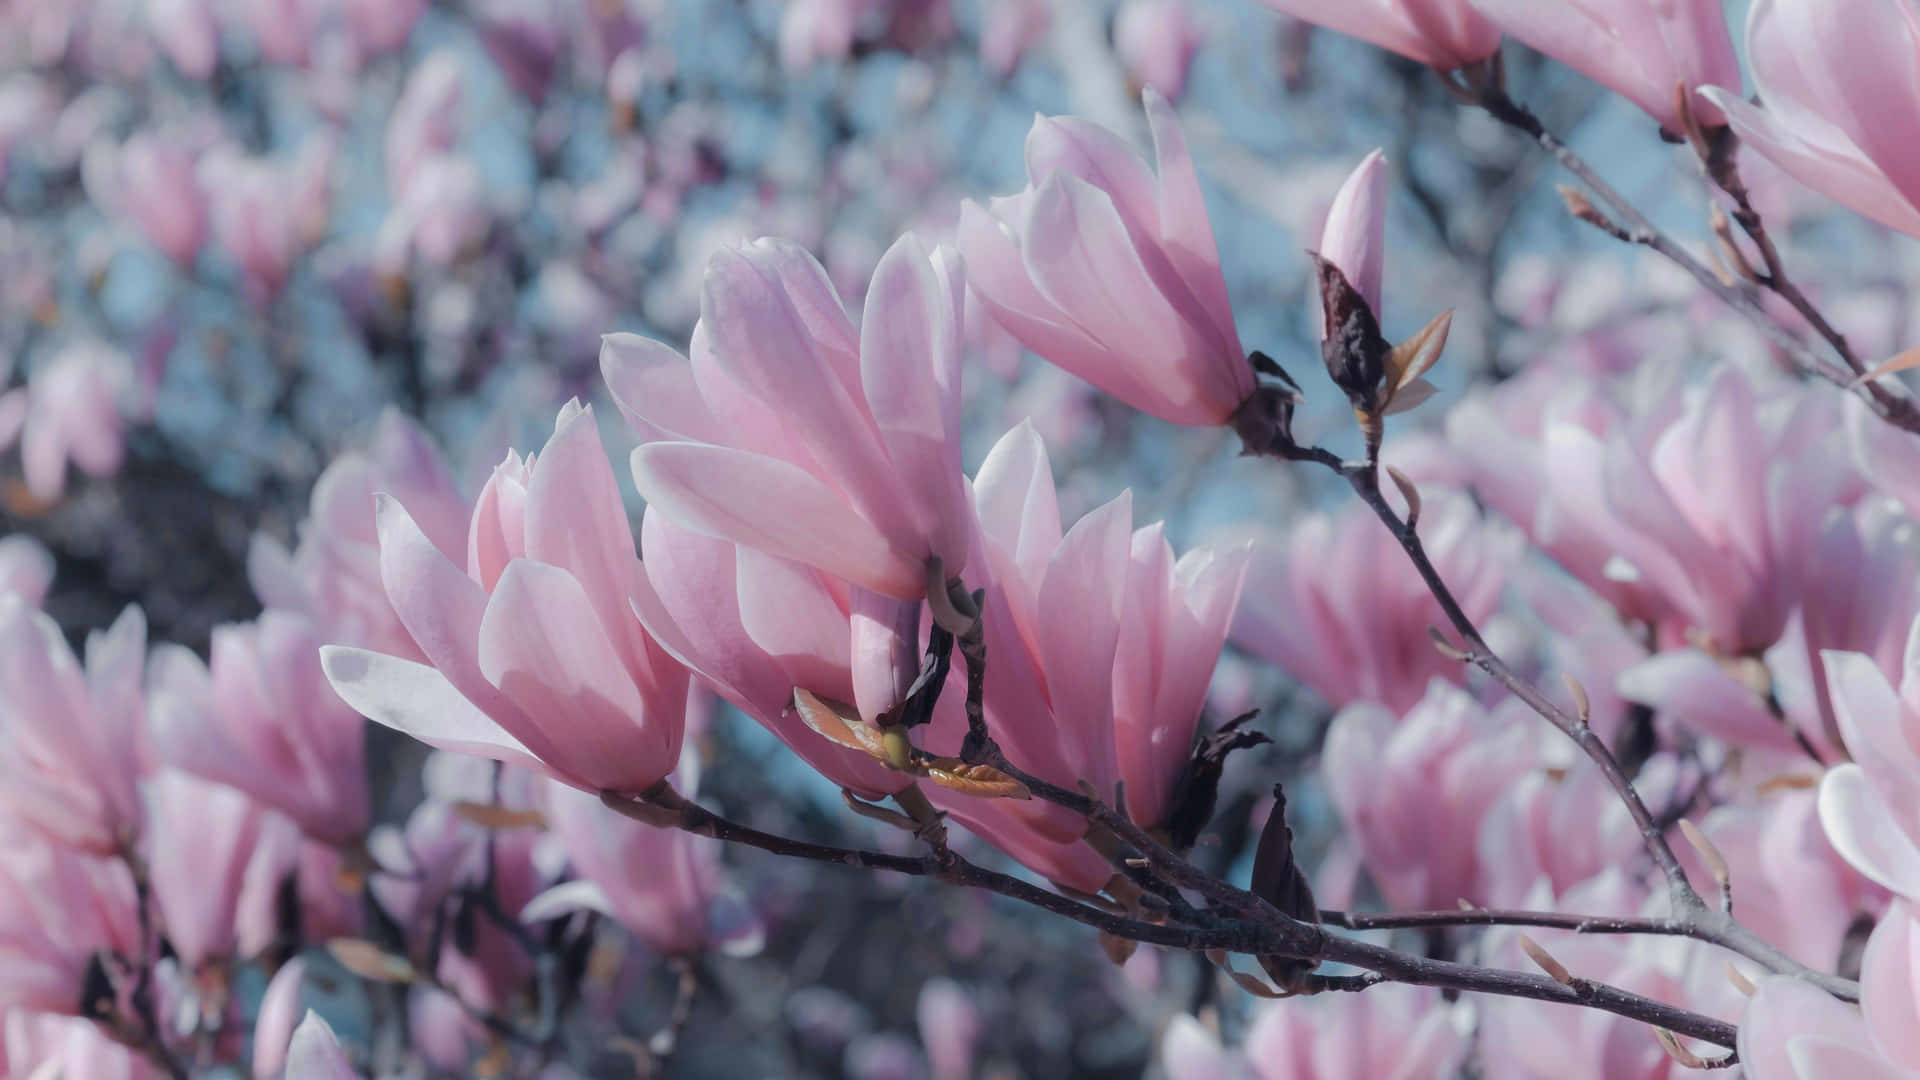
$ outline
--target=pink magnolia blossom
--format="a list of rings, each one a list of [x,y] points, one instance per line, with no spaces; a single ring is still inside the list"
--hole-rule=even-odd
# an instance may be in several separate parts
[[[1045,0],[991,0],[982,7],[980,36],[980,55],[983,66],[997,77],[1007,78],[1018,65],[1022,57],[1043,41],[1051,25],[1051,12]]]
[[[1656,617],[1664,641],[1703,639],[1727,657],[1762,651],[1778,639],[1800,597],[1825,508],[1858,497],[1858,478],[1835,445],[1832,400],[1779,384],[1757,386],[1737,370],[1727,366],[1684,397],[1676,414],[1630,428],[1616,427],[1599,436],[1576,421],[1552,422],[1545,428],[1544,495],[1553,512],[1550,526],[1536,514],[1534,528],[1553,528],[1573,572],[1600,592],[1608,582],[1625,582],[1667,610]]]
[[[162,1075],[150,1061],[110,1038],[94,1020],[14,1009],[0,1018],[0,1076],[31,1078],[52,1077],[94,1080],[152,1080]]]
[[[1741,675],[1765,670],[1752,660],[1725,661],[1697,648],[1666,649],[1621,673],[1617,687],[1625,698],[1645,704],[1690,731],[1720,739],[1728,745],[1766,753],[1771,764],[1803,754],[1798,739],[1807,738],[1818,748],[1826,743],[1826,735],[1811,718],[1775,712],[1760,695],[1750,677],[1743,681]]]
[[[1868,940],[1861,971],[1861,1006],[1849,1005],[1792,976],[1774,976],[1761,980],[1739,1023],[1738,1053],[1751,1080],[1812,1080],[1839,1077],[1862,1080],[1912,1080],[1920,1075],[1920,1006],[1916,1006],[1916,959],[1920,959],[1920,939],[1916,938],[1914,912],[1902,901],[1889,909]]]
[[[966,566],[968,515],[959,460],[961,269],[949,250],[930,251],[910,233],[892,246],[873,273],[862,327],[855,330],[818,262],[796,246],[765,240],[717,254],[709,265],[689,360],[657,343],[626,335],[610,336],[602,354],[602,370],[628,418],[648,440],[633,453],[634,481],[651,508],[690,528],[799,561],[885,597],[915,601],[926,595],[928,562],[937,558],[949,579]]]
[[[1340,270],[1349,283],[1364,298],[1376,319],[1383,316],[1382,297],[1385,252],[1384,231],[1389,174],[1387,161],[1380,150],[1369,153],[1342,184],[1328,210],[1317,253]],[[1321,323],[1321,334],[1324,339],[1326,327]]]
[[[235,941],[235,917],[244,875],[260,832],[262,808],[243,791],[167,768],[151,779],[147,791],[151,826],[147,856],[153,894],[167,939],[190,971],[231,955]]]
[[[679,957],[710,948],[732,956],[757,954],[765,937],[758,916],[728,880],[720,863],[719,842],[677,830],[659,828],[616,814],[591,795],[550,784],[546,802],[550,829],[577,877],[538,896],[520,913],[523,921],[541,921],[571,910],[595,910],[613,919],[656,952]],[[689,798],[693,793],[684,766],[677,790]]]
[[[1247,588],[1232,631],[1235,642],[1302,681],[1334,705],[1371,700],[1402,711],[1422,699],[1435,676],[1458,682],[1461,665],[1437,654],[1426,629],[1447,620],[1391,535],[1366,508],[1353,504],[1333,517],[1315,514],[1302,521],[1284,543],[1255,541]],[[1481,623],[1497,609],[1510,567],[1521,550],[1521,538],[1500,524],[1484,520],[1466,497],[1436,490],[1423,494],[1422,540],[1432,560],[1470,617]]]
[[[259,835],[244,874],[235,915],[235,950],[240,957],[280,956],[307,943],[360,933],[365,915],[365,899],[358,890],[365,860],[359,852],[343,853],[341,849],[305,837],[293,821],[277,812],[262,816]],[[290,914],[297,922],[286,922]]]
[[[125,864],[119,860],[83,854],[7,823],[0,823],[0,983],[0,1015],[16,1009],[78,1015],[90,1004],[81,998],[88,965],[102,951],[132,957],[141,944],[135,885]]]
[[[198,182],[193,152],[170,137],[144,131],[128,139],[118,153],[116,204],[155,246],[181,267],[191,267],[208,232],[209,214],[206,197]]]
[[[413,257],[430,266],[447,267],[477,248],[492,217],[479,167],[473,160],[454,152],[424,154],[412,164],[396,203],[375,238],[375,261],[378,268],[389,275],[405,275]]]
[[[1906,0],[1756,0],[1747,17],[1747,54],[1761,106],[1739,99],[1736,82],[1703,89],[1700,95],[1719,108],[1747,146],[1811,189],[1896,230],[1920,237],[1920,156],[1904,134],[1920,117],[1920,17]]]
[[[998,667],[987,685],[988,724],[1016,762],[1059,784],[1089,783],[1103,793],[1124,782],[1127,810],[1136,823],[1151,828],[1164,824],[1193,744],[1208,685],[1236,607],[1247,566],[1247,548],[1198,549],[1176,561],[1158,523],[1133,531],[1130,498],[1126,494],[1086,515],[1063,534],[1049,458],[1032,426],[1023,424],[1001,439],[979,470],[973,490],[981,540],[992,574],[985,607],[987,647]]]
[[[1562,770],[1533,769],[1516,776],[1494,799],[1479,824],[1475,854],[1480,868],[1478,895],[1467,898],[1488,907],[1522,906],[1543,882],[1551,895],[1561,895],[1612,867],[1634,862],[1643,845],[1636,827],[1597,768],[1583,762]],[[1654,790],[1644,771],[1639,781],[1642,792]]]
[[[1472,0],[1263,0],[1268,6],[1309,23],[1349,35],[1440,70],[1452,70],[1488,58],[1500,48],[1500,28],[1475,10]]]
[[[400,50],[412,35],[413,28],[430,5],[431,0],[341,0],[348,29],[363,56],[376,56]]]
[[[1916,750],[1916,732],[1920,732],[1920,633],[1910,637],[1898,691],[1871,657],[1860,653],[1824,652],[1827,681],[1838,725],[1853,762],[1830,769],[1821,781],[1819,801],[1820,818],[1835,849],[1863,875],[1903,897],[1920,896],[1920,750]]]
[[[157,647],[153,662],[152,738],[159,757],[173,767],[240,790],[293,820],[303,832],[329,845],[352,845],[365,833],[371,815],[363,720],[329,691],[317,653],[326,639],[319,627],[300,615],[270,609],[253,622],[220,626],[213,631],[209,664],[177,644]]]
[[[959,983],[944,977],[934,977],[923,984],[916,1002],[916,1023],[934,1080],[965,1080],[974,1075],[974,1058],[983,1030],[983,1021],[978,1007],[969,991]]]
[[[65,492],[69,464],[96,478],[111,477],[119,471],[125,454],[125,412],[136,409],[136,382],[126,355],[102,345],[85,343],[67,347],[32,373],[26,386],[0,394],[0,448],[19,440],[22,469],[29,491],[39,500],[58,500]]]
[[[289,1045],[298,1022],[308,1014],[303,1002],[306,970],[306,958],[296,955],[280,966],[269,981],[259,1003],[253,1034],[252,1076],[257,1080],[274,1080],[285,1069]]]
[[[287,1050],[285,1080],[359,1080],[359,1074],[355,1072],[332,1029],[317,1013],[310,1010],[294,1032]]]
[[[457,52],[444,48],[429,55],[413,67],[389,118],[382,146],[389,194],[398,199],[410,190],[420,164],[432,156],[452,150],[458,138],[464,98],[462,60]]]
[[[1437,680],[1425,697],[1402,717],[1370,702],[1349,706],[1336,716],[1326,738],[1323,767],[1329,795],[1374,881],[1392,908],[1424,910],[1454,907],[1458,901],[1480,902],[1482,868],[1477,839],[1490,809],[1509,786],[1532,769],[1536,758],[1534,726],[1507,706],[1491,713],[1460,689]]]
[[[1136,408],[1173,422],[1201,426],[1225,424],[1256,389],[1239,339],[1198,179],[1177,119],[1164,98],[1149,90],[1144,101],[1155,140],[1157,177],[1120,137],[1096,125],[1070,117],[1037,118],[1026,147],[1029,186],[1017,194],[962,206],[957,235],[974,292],[1003,327],[1037,354]]]
[[[395,610],[429,665],[353,646],[330,646],[322,651],[326,674],[341,697],[370,718],[438,747],[520,764],[588,790],[644,791],[667,775],[679,755],[686,695],[686,672],[661,651],[635,619],[630,606],[643,578],[621,496],[590,409],[573,402],[560,411],[552,437],[541,454],[524,459],[513,453],[496,469],[473,512],[465,573],[433,544],[398,500],[382,495],[377,512],[382,580]]]
[[[1849,447],[1856,463],[1873,487],[1896,500],[1911,518],[1920,519],[1920,448],[1909,435],[1874,415],[1867,403],[1849,395],[1844,404],[1844,423]]]
[[[847,587],[804,566],[683,529],[649,507],[642,520],[641,543],[648,586],[634,602],[637,615],[664,650],[685,665],[718,694],[764,726],[824,777],[873,801],[905,788],[911,778],[813,732],[791,708],[796,687],[826,699],[850,703],[856,697]]]
[[[132,850],[145,821],[137,785],[146,768],[143,726],[147,711],[141,684],[145,670],[146,622],[139,608],[128,607],[108,631],[89,634],[84,668],[76,659],[55,621],[14,595],[0,597],[0,805],[13,817],[63,844],[91,854],[106,855]]]
[[[148,26],[156,42],[181,74],[192,80],[205,81],[212,76],[219,54],[219,26],[208,0],[148,0],[146,13]]]
[[[249,299],[261,306],[280,294],[295,261],[323,233],[330,210],[330,173],[337,150],[331,133],[310,135],[293,156],[280,160],[247,157],[231,147],[219,147],[200,156],[198,177],[212,207],[213,236],[244,274]],[[265,2],[244,6],[249,12],[274,6]]]
[[[1116,12],[1113,30],[1115,49],[1134,84],[1151,88],[1173,103],[1182,98],[1193,57],[1204,40],[1184,0],[1129,0]]]
[[[28,607],[40,607],[54,578],[55,566],[53,556],[38,540],[23,534],[0,537],[0,593],[18,596]]]
[[[1869,654],[1890,679],[1901,673],[1912,614],[1920,609],[1920,549],[1916,549],[1913,521],[1885,499],[1867,499],[1851,511],[1830,514],[1809,567],[1799,620],[1805,665],[1824,746],[1838,746],[1840,737],[1820,654],[1828,649]],[[1778,683],[1780,665],[1771,663]]]
[[[380,579],[380,549],[374,510],[376,492],[389,492],[405,505],[425,535],[444,555],[464,561],[471,504],[460,495],[439,451],[427,433],[396,409],[382,413],[369,447],[340,454],[315,481],[296,549],[290,552],[273,537],[258,532],[252,539],[247,562],[249,582],[265,607],[305,615],[332,639],[418,659],[418,650],[390,604]]]
[[[1677,110],[1676,90],[1688,94],[1701,87],[1740,87],[1740,69],[1729,37],[1722,0],[1615,0],[1599,4],[1581,0],[1472,0],[1477,9],[1507,34],[1585,74],[1632,101],[1673,134],[1683,133]],[[1696,106],[1702,124],[1720,124],[1722,114],[1710,101]]]
[[[1472,1048],[1463,1015],[1433,990],[1406,985],[1379,986],[1386,993],[1332,994],[1294,1001],[1263,1003],[1257,1007],[1242,1046],[1230,1051],[1189,1016],[1177,1016],[1162,1038],[1161,1055],[1171,1080],[1385,1080],[1400,1078],[1453,1076]]]

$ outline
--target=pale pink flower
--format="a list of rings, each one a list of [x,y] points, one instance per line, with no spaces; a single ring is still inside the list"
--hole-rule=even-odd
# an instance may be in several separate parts
[[[287,1051],[285,1080],[359,1080],[359,1074],[355,1072],[332,1029],[317,1013],[310,1010],[306,1017],[294,1031]]]
[[[32,372],[26,386],[0,394],[0,448],[18,439],[23,473],[29,490],[40,500],[57,500],[65,493],[68,464],[95,478],[111,477],[120,470],[125,454],[125,411],[138,406],[132,366],[124,354],[100,344],[82,343],[68,347]]]
[[[573,402],[560,411],[552,438],[538,457],[511,455],[495,471],[473,512],[465,573],[431,542],[396,498],[381,496],[377,511],[382,579],[395,610],[432,666],[352,646],[329,646],[322,652],[326,673],[340,696],[370,718],[438,747],[520,764],[588,790],[644,791],[670,772],[680,753],[687,673],[663,654],[635,619],[630,605],[644,578],[625,510],[591,410]]]
[[[1045,0],[991,0],[982,7],[980,36],[980,55],[982,65],[995,76],[1003,79],[1009,76],[1025,55],[1044,40],[1051,23],[1051,12]]]
[[[783,69],[790,74],[801,73],[820,60],[835,61],[843,59],[851,52],[860,23],[873,4],[872,0],[788,0],[782,13],[779,31],[779,53]]]
[[[1383,317],[1382,300],[1385,252],[1384,231],[1389,173],[1388,164],[1380,150],[1370,152],[1342,184],[1329,207],[1316,253],[1341,271],[1349,284],[1364,298],[1376,319]],[[1324,321],[1320,333],[1325,338]]]
[[[1236,643],[1282,668],[1335,706],[1369,700],[1402,711],[1422,699],[1434,677],[1460,682],[1462,665],[1435,652],[1427,627],[1447,625],[1443,612],[1390,533],[1368,509],[1354,504],[1332,516],[1307,516],[1284,542],[1255,541],[1245,600],[1238,610],[1232,636]],[[1500,523],[1486,521],[1464,496],[1435,489],[1423,494],[1421,533],[1426,550],[1470,618],[1482,623],[1497,610],[1510,568],[1520,554],[1523,539]]]
[[[1827,745],[1824,730],[1804,722],[1813,718],[1774,713],[1751,682],[1743,681],[1737,673],[1751,661],[1725,661],[1695,647],[1663,650],[1621,673],[1616,687],[1625,698],[1650,706],[1691,732],[1717,738],[1731,746],[1768,753],[1770,762],[1803,755],[1798,737],[1805,737],[1817,748]]]
[[[447,267],[480,245],[492,216],[479,168],[473,160],[458,153],[427,153],[414,163],[395,204],[375,237],[375,260],[379,270],[392,275],[406,275],[413,257],[433,267]]]
[[[1870,405],[1853,395],[1847,395],[1843,406],[1844,422],[1849,447],[1860,470],[1874,487],[1899,502],[1910,518],[1920,520],[1920,440],[1873,415]]]
[[[88,967],[101,952],[133,957],[140,946],[140,926],[134,882],[125,864],[117,859],[85,855],[7,822],[0,824],[0,1015],[15,1009],[79,1015],[92,1003],[81,1000]]]
[[[418,650],[390,604],[380,579],[378,535],[374,510],[376,492],[388,492],[404,504],[425,535],[446,556],[464,561],[471,506],[459,493],[435,443],[415,422],[391,407],[382,413],[369,447],[340,454],[318,477],[309,498],[309,516],[299,526],[299,543],[292,553],[266,533],[254,534],[247,561],[249,583],[265,608],[286,610],[310,618],[333,642],[344,642],[418,659]]]
[[[400,50],[409,39],[415,26],[430,4],[431,0],[343,0],[342,5],[348,29],[363,56],[371,57]]]
[[[932,252],[910,233],[888,249],[869,284],[863,326],[854,328],[819,264],[801,248],[768,239],[716,254],[709,265],[689,362],[664,345],[628,335],[610,335],[602,354],[602,371],[631,423],[649,440],[633,453],[634,481],[650,507],[688,527],[807,564],[876,593],[907,601],[925,597],[929,560],[939,559],[946,578],[957,577],[966,564],[968,517],[960,459],[961,276],[958,260],[945,248]]]
[[[1740,1021],[1738,1053],[1751,1080],[1826,1080],[1837,1076],[1855,1080],[1912,1080],[1920,1075],[1920,1002],[1916,997],[1916,959],[1920,959],[1920,938],[1916,938],[1913,911],[1906,902],[1895,903],[1872,933],[1863,958],[1860,1007],[1849,1005],[1792,976],[1774,976],[1761,980]]]
[[[1435,991],[1420,987],[1397,985],[1378,987],[1385,994],[1330,994],[1299,1001],[1261,1003],[1246,1035],[1243,1049],[1258,1080],[1357,1080],[1451,1076],[1466,1058],[1470,1043],[1458,1012]]]
[[[656,952],[676,956],[713,948],[727,955],[748,956],[758,952],[765,937],[758,915],[733,887],[720,863],[720,842],[673,829],[657,828],[615,813],[593,796],[552,784],[545,793],[549,828],[577,876],[533,899],[520,914],[523,921],[542,921],[573,910],[593,910],[612,918]],[[679,792],[689,798],[694,794],[683,767]]]
[[[822,775],[868,799],[880,799],[905,787],[912,778],[829,740],[810,729],[790,707],[796,687],[825,699],[849,703],[855,698],[848,587],[805,566],[683,529],[650,508],[642,518],[641,543],[648,586],[635,600],[635,612],[664,650],[699,676],[714,691],[772,732]]]
[[[53,555],[37,540],[22,533],[0,538],[0,594],[17,595],[26,606],[40,607],[53,580],[55,569]]]
[[[1177,119],[1164,98],[1149,90],[1144,101],[1155,140],[1157,176],[1118,135],[1072,117],[1036,118],[1026,144],[1029,186],[1017,194],[962,206],[956,237],[968,264],[969,284],[997,321],[1032,351],[1136,408],[1176,423],[1204,426],[1228,423],[1256,386],[1240,342],[1199,182]]]
[[[1634,863],[1643,846],[1638,831],[1598,769],[1583,761],[1563,770],[1534,769],[1517,776],[1496,797],[1480,822],[1475,850],[1480,868],[1478,894],[1467,898],[1489,907],[1521,906],[1543,881],[1554,895],[1560,895],[1611,867]],[[1652,790],[1642,779],[1642,791]]]
[[[389,196],[399,199],[411,189],[420,164],[428,158],[452,150],[458,138],[464,97],[460,55],[448,47],[430,54],[413,67],[389,117],[383,143],[383,152]],[[404,3],[389,6],[406,7]]]
[[[119,150],[117,165],[116,208],[125,213],[155,246],[181,267],[191,267],[207,234],[209,217],[206,197],[196,175],[194,154],[174,137],[145,132],[132,136]]]
[[[85,668],[78,662],[56,623],[16,595],[0,596],[0,808],[58,842],[92,854],[108,855],[131,850],[140,835],[144,817],[137,785],[144,770],[146,704],[141,686],[145,669],[146,622],[139,608],[129,606],[108,631],[88,634]]]
[[[1920,14],[1905,0],[1756,0],[1748,15],[1746,51],[1761,106],[1740,100],[1735,89],[1708,86],[1700,95],[1721,109],[1746,145],[1807,186],[1887,226],[1920,237],[1920,155],[1903,133],[1920,121]]]
[[[921,1042],[932,1072],[933,1080],[967,1080],[974,1075],[974,1056],[984,1027],[981,1013],[969,991],[959,983],[944,977],[935,977],[927,980],[922,986],[916,1002],[916,1020]]]
[[[54,1077],[93,1080],[152,1080],[162,1075],[150,1061],[109,1037],[95,1020],[15,1009],[0,1017],[0,1076],[31,1078]]]
[[[991,574],[985,608],[987,647],[998,668],[986,687],[989,724],[1014,761],[1059,784],[1090,783],[1103,794],[1124,781],[1128,814],[1145,828],[1163,825],[1195,739],[1206,690],[1234,613],[1247,567],[1247,547],[1201,548],[1176,561],[1158,523],[1133,531],[1130,497],[1125,494],[1086,515],[1063,533],[1047,451],[1030,425],[1022,424],[1000,440],[979,470],[973,490],[981,543]]]
[[[239,789],[201,779],[175,769],[163,769],[149,782],[147,794],[150,829],[147,856],[152,891],[167,939],[190,972],[230,956],[235,944],[235,915],[245,872],[259,834],[263,809]]]
[[[219,55],[219,25],[207,0],[148,0],[146,13],[148,26],[156,42],[181,74],[192,80],[204,81],[212,75]]]
[[[1920,552],[1912,519],[1885,499],[1864,499],[1854,509],[1830,513],[1808,568],[1799,620],[1799,639],[1806,662],[1803,669],[1817,713],[1822,745],[1837,748],[1840,738],[1820,654],[1827,650],[1867,653],[1890,679],[1900,674],[1912,616],[1920,607]],[[1768,657],[1777,684],[1783,677],[1782,665]],[[1783,700],[1789,715],[1793,715],[1793,702]]]
[[[1736,368],[1722,367],[1706,385],[1685,393],[1677,413],[1598,434],[1574,420],[1551,422],[1544,428],[1544,498],[1552,508],[1550,551],[1567,553],[1562,564],[1605,596],[1609,582],[1632,585],[1639,600],[1657,602],[1644,616],[1658,623],[1664,642],[1703,638],[1724,656],[1760,652],[1777,641],[1799,599],[1826,508],[1858,498],[1860,483],[1833,437],[1837,420],[1830,398],[1806,394],[1804,388],[1775,384],[1757,387]],[[1549,527],[1535,511],[1535,531]]]
[[[328,132],[312,134],[294,155],[278,160],[249,157],[230,147],[219,147],[200,156],[198,168],[200,184],[211,204],[214,237],[245,274],[248,297],[258,306],[273,300],[285,285],[295,260],[323,235],[330,210],[330,173],[336,152],[334,137]],[[246,6],[249,11],[272,6],[264,3]]]
[[[1183,1013],[1173,1016],[1161,1037],[1159,1051],[1162,1066],[1170,1080],[1255,1080],[1252,1068],[1245,1056],[1222,1045],[1217,1035],[1193,1017]]]
[[[1537,755],[1532,723],[1509,706],[1491,713],[1459,688],[1436,680],[1428,694],[1402,717],[1370,702],[1349,706],[1336,716],[1326,738],[1323,769],[1330,797],[1374,881],[1392,908],[1424,910],[1454,907],[1460,899],[1478,903],[1483,869],[1477,841],[1488,812],[1508,787],[1534,767]]]
[[[1820,818],[1835,849],[1866,877],[1904,897],[1920,896],[1920,750],[1915,749],[1920,726],[1920,633],[1910,637],[1898,691],[1873,659],[1861,653],[1829,652],[1823,654],[1828,686],[1838,725],[1853,762],[1828,770],[1820,784]]]
[[[365,899],[355,882],[364,871],[361,855],[304,837],[292,820],[278,813],[267,813],[260,822],[260,833],[244,873],[235,916],[236,953],[244,957],[283,954],[283,950],[297,950],[301,945],[360,933],[365,914]],[[291,914],[298,923],[283,921]]]
[[[366,831],[372,811],[364,756],[365,725],[358,715],[329,691],[318,657],[326,638],[319,627],[300,615],[270,609],[253,622],[219,626],[213,631],[209,664],[178,645],[161,645],[153,653],[151,735],[158,757],[173,767],[240,790],[293,820],[304,833],[331,845],[351,845]]]
[[[1178,102],[1183,95],[1192,59],[1204,40],[1184,0],[1127,0],[1115,15],[1113,28],[1114,46],[1132,81],[1139,86],[1152,88],[1172,102]]]
[[[253,1034],[252,1076],[257,1080],[274,1080],[285,1069],[290,1041],[299,1020],[306,1015],[303,998],[306,962],[304,957],[296,955],[280,966],[268,982],[259,1004]]]
[[[1701,87],[1740,87],[1740,69],[1729,35],[1722,0],[1610,0],[1604,4],[1585,0],[1472,0],[1474,6],[1507,34],[1581,72],[1632,101],[1672,133],[1682,134],[1675,92],[1690,94]],[[1701,123],[1720,124],[1722,114],[1710,101],[1696,105]]]
[[[1458,68],[1487,58],[1500,48],[1500,28],[1475,10],[1471,0],[1263,0],[1270,7],[1313,24],[1349,35],[1443,71]]]

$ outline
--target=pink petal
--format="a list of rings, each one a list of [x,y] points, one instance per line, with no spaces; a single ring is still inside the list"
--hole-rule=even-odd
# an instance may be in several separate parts
[[[441,749],[498,760],[546,771],[524,744],[457,691],[442,673],[428,666],[366,650],[342,646],[325,646],[321,651],[322,666],[336,694],[369,719]]]

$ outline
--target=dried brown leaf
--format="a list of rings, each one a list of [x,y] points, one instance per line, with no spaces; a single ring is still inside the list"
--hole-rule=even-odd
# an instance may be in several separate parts
[[[336,938],[327,943],[327,949],[337,962],[354,974],[370,981],[399,984],[410,983],[417,977],[414,967],[405,957],[387,952],[372,942],[358,938]]]

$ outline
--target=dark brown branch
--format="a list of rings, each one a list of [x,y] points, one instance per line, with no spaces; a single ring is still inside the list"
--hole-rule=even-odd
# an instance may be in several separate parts
[[[1690,927],[1676,920],[1639,917],[1598,916],[1535,910],[1468,908],[1464,909],[1377,913],[1369,913],[1322,910],[1319,917],[1325,924],[1358,931],[1410,929],[1462,926],[1521,926],[1560,929],[1579,933],[1613,935],[1690,936]]]

